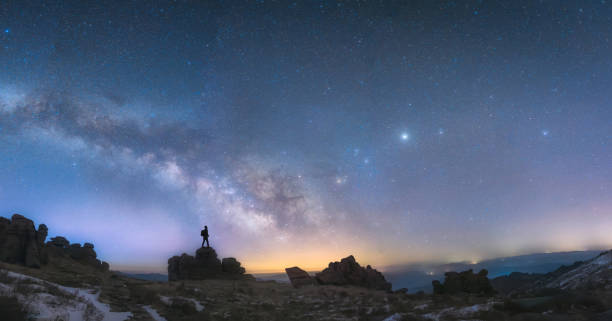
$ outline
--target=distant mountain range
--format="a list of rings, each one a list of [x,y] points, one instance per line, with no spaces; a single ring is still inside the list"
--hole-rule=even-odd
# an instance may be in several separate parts
[[[116,272],[123,275],[125,275],[124,276],[136,279],[149,281],[166,282],[168,281],[168,276],[167,274],[155,273],[138,273],[120,272]]]
[[[547,273],[555,270],[563,265],[570,265],[577,261],[583,261],[591,259],[602,253],[601,249],[592,251],[581,251],[546,253],[540,253],[525,255],[492,259],[473,264],[468,262],[464,262],[444,264],[417,264],[401,266],[396,266],[385,269],[384,274],[387,280],[393,284],[393,289],[407,288],[410,293],[421,291],[428,293],[432,292],[431,282],[434,280],[440,280],[444,279],[444,273],[451,271],[463,271],[471,269],[478,271],[486,268],[489,272],[488,277],[492,279],[500,276],[507,275],[513,272],[532,273]]]

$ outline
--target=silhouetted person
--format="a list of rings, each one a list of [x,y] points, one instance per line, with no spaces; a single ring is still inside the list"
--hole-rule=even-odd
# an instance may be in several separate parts
[[[206,227],[205,225],[204,230],[201,231],[201,235],[203,238],[202,247],[204,247],[204,243],[206,243],[208,248],[209,246],[210,248],[209,244],[209,240],[208,242],[209,235],[207,225]]]

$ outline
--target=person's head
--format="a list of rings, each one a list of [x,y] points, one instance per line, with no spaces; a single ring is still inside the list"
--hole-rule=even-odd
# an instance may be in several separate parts
[[[207,229],[207,226],[206,226],[203,228]]]

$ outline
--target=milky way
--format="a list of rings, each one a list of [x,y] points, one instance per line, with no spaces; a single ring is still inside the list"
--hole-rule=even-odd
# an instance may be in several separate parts
[[[100,256],[119,269],[162,271],[169,256],[197,248],[201,226],[209,225],[212,245],[224,256],[236,256],[252,271],[279,270],[291,264],[313,269],[353,253],[360,262],[380,266],[418,261],[474,260],[521,253],[610,247],[612,243],[612,93],[611,4],[604,1],[585,4],[561,2],[429,2],[422,4],[387,1],[355,2],[317,1],[272,3],[260,1],[79,2],[8,1],[0,6],[0,216],[18,212],[50,227],[50,235],[63,235],[75,242],[93,241]]]

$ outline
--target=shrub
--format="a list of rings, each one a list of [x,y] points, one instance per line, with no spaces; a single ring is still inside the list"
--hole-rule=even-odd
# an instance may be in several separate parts
[[[173,298],[172,302],[171,307],[174,310],[180,311],[180,313],[187,315],[196,314],[197,312],[195,305],[193,302],[180,298]]]
[[[150,289],[145,286],[136,286],[130,287],[130,297],[134,299],[138,304],[150,305],[158,300],[158,296],[156,291]]]
[[[16,297],[12,296],[0,296],[0,315],[4,321],[20,321],[27,320],[27,307],[18,301]]]

